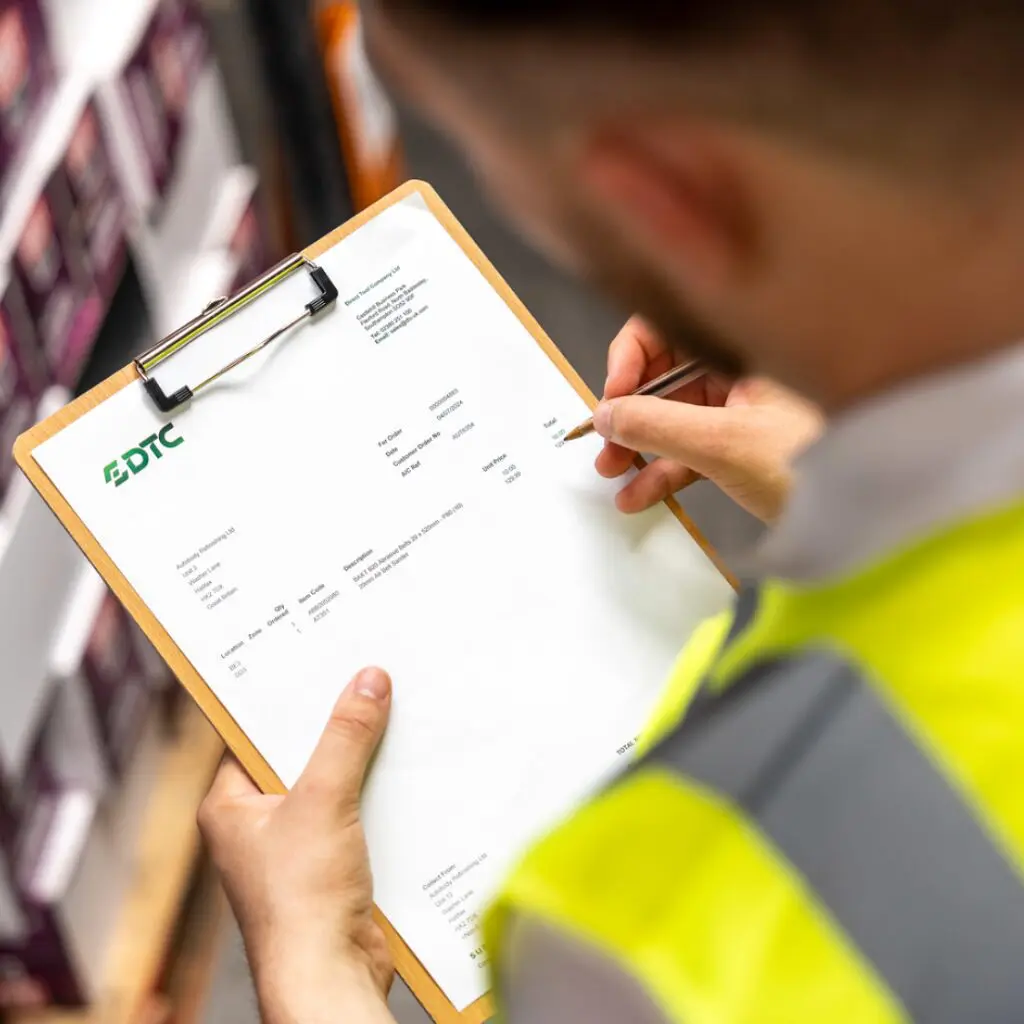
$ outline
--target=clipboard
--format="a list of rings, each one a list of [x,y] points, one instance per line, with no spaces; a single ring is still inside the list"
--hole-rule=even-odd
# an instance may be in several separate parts
[[[337,300],[337,288],[315,264],[318,257],[396,203],[417,193],[440,223],[503,300],[574,389],[593,408],[598,400],[429,184],[413,180],[405,184],[299,254],[294,255],[231,298],[220,299],[142,356],[20,437],[14,449],[18,465],[193,698],[228,747],[264,793],[285,793],[285,786],[142,600],[36,461],[35,449],[133,382],[141,380],[151,398],[165,413],[188,401],[203,388],[250,357],[304,319],[314,319]],[[147,372],[191,342],[200,343],[202,336],[244,306],[256,301],[283,279],[300,272],[309,272],[320,294],[303,309],[296,310],[296,320],[282,326],[207,379],[166,395]],[[446,997],[433,978],[379,910],[376,917],[388,939],[398,972],[428,1013],[440,1024],[483,1024],[495,1010],[487,995],[460,1013]],[[666,504],[715,566],[735,589],[737,584],[715,552],[676,501],[670,498]]]

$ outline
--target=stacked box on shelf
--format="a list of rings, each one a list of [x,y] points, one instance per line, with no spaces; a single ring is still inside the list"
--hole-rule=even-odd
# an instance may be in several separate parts
[[[255,170],[247,165],[239,165],[226,175],[218,194],[214,197],[201,244],[204,253],[220,253],[232,274],[229,290],[233,293],[248,284],[268,269],[272,262],[259,204],[258,176]]]
[[[0,269],[0,318],[14,360],[17,364],[20,375],[33,395],[38,397],[47,388],[50,377],[20,281],[7,269]]]
[[[34,331],[21,295],[20,287],[13,282],[0,280],[0,502],[2,502],[15,471],[12,449],[14,441],[34,420],[36,404],[44,378],[43,368],[37,361],[38,350],[34,338]]]
[[[105,830],[98,825],[95,800],[84,790],[70,790],[50,794],[35,808],[40,822],[38,836],[19,859],[13,875],[20,924],[0,946],[0,983],[14,984],[13,997],[68,1007],[84,1006],[95,999],[103,979],[103,965],[107,946],[125,887]]]
[[[52,686],[48,677],[52,645],[63,618],[66,598],[81,570],[82,557],[73,541],[24,478],[17,478],[0,512],[0,645],[3,659],[4,686],[0,686],[0,781],[20,778],[47,707]],[[40,416],[55,412],[66,401],[66,393],[53,390],[42,397],[39,407]]]
[[[75,211],[66,172],[62,163],[54,169],[42,193],[37,198],[19,239],[14,258],[14,274],[21,286],[36,335],[39,340],[51,380],[66,387],[75,384],[90,353],[102,321],[103,304],[92,275],[81,226]]]
[[[96,711],[104,744],[113,771],[120,776],[126,772],[146,729],[154,704],[154,692],[136,658],[134,637],[130,617],[114,596],[109,593],[102,603],[90,634],[81,667],[82,675]]]
[[[238,291],[269,269],[271,262],[268,250],[267,239],[257,202],[257,196],[254,192],[246,204],[230,239],[229,247],[236,269],[232,292]]]
[[[0,181],[5,187],[23,151],[39,126],[53,82],[53,68],[42,17],[37,0],[0,0]]]
[[[119,83],[126,115],[123,137],[127,136],[133,151],[129,159],[137,165],[132,179],[143,181],[142,191],[135,196],[139,208],[152,216],[158,211],[173,182],[185,130],[189,100],[207,56],[207,44],[201,16],[195,12],[192,5],[173,0],[165,0],[158,7],[133,52],[126,62]]]
[[[23,773],[4,787],[6,823],[3,857],[20,927],[7,929],[0,940],[0,980],[16,983],[14,995],[69,1006],[82,1005],[94,997],[100,983],[105,949],[124,888],[123,867],[117,863],[116,846],[96,813],[104,800],[109,800],[109,774],[95,717],[84,688],[73,678],[57,681]],[[57,645],[80,611],[70,602],[58,631]]]
[[[0,923],[0,979],[13,980],[20,995],[32,995],[37,974],[55,999],[75,1000],[81,993],[71,982],[79,975],[60,970],[53,951],[88,934],[94,939],[103,923],[104,906],[91,901],[109,895],[111,850],[106,838],[96,838],[92,822],[106,775],[94,719],[82,689],[55,686],[51,667],[54,642],[67,631],[67,596],[84,569],[82,556],[46,507],[23,479],[12,490],[0,516],[0,646],[4,653],[4,686],[0,687],[0,858],[4,863],[1,902],[5,906]],[[40,412],[47,416],[67,401],[68,393],[54,390],[41,397]],[[37,965],[31,973],[26,970],[28,960]]]
[[[106,793],[107,775],[94,717],[80,688],[71,683],[58,687],[14,808],[14,829],[6,851],[7,871],[22,926],[0,939],[0,979],[17,980],[21,992],[61,1006],[82,1006],[94,999],[101,985],[106,948],[125,889],[125,865],[115,839],[97,812],[114,797]]]
[[[211,50],[209,28],[200,0],[178,0],[181,40],[187,74],[193,88],[211,58]]]
[[[131,250],[158,336],[177,327],[231,285],[231,275],[218,263],[207,260],[202,241],[222,185],[238,165],[238,143],[219,70],[211,59],[205,23],[194,1],[164,0],[153,8],[152,17],[131,43],[121,69],[99,88],[99,109],[109,133],[118,176],[129,205]]]
[[[2,320],[0,320],[0,500],[4,495],[16,469],[11,452],[14,440],[32,424],[34,416],[34,395],[26,387],[18,368]]]
[[[173,134],[179,140],[183,130],[189,97],[194,90],[210,56],[207,27],[198,0],[162,0],[154,19],[153,32],[156,48],[156,69],[169,118],[174,119]]]
[[[3,788],[0,858],[7,864],[9,910],[0,920],[0,984],[14,982],[16,995],[35,997],[60,1006],[83,1006],[95,1000],[103,979],[108,941],[132,873],[135,851],[158,770],[165,734],[159,717],[153,711],[152,689],[165,673],[142,670],[138,640],[116,602],[92,569],[83,565],[54,641],[51,666],[53,694],[25,771],[16,782]]]
[[[153,199],[160,200],[165,194],[171,177],[180,122],[176,111],[182,103],[185,80],[173,47],[168,47],[164,34],[159,31],[155,19],[126,65],[123,75],[124,86],[134,118],[134,125],[152,190]]]
[[[106,304],[110,302],[121,279],[127,254],[126,211],[124,200],[114,173],[105,136],[94,105],[91,100],[84,109],[69,143],[64,159],[64,164],[75,212],[81,226],[91,271],[102,301]]]

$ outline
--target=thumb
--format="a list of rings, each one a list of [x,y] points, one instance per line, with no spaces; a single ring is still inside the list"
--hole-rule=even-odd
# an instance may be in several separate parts
[[[391,705],[391,679],[382,669],[368,668],[360,672],[349,684],[337,702],[320,740],[305,770],[295,787],[295,791],[315,792],[320,797],[326,797],[339,811],[348,812],[358,809],[361,790],[368,766],[385,730]]]
[[[595,429],[604,438],[634,451],[651,453],[683,464],[700,474],[706,475],[728,458],[731,446],[737,441],[734,418],[730,409],[677,402],[651,397],[633,396],[601,402],[595,411],[594,418]]]

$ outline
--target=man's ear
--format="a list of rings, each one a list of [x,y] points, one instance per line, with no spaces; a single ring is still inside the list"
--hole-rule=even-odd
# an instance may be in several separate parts
[[[706,128],[667,121],[597,132],[581,152],[581,176],[591,198],[625,235],[693,299],[722,295],[747,272],[756,247],[753,219],[729,150]]]

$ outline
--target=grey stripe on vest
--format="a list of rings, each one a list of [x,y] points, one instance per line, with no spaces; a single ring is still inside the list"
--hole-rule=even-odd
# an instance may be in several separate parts
[[[736,641],[739,637],[754,620],[760,602],[760,590],[756,585],[745,584],[740,591],[736,602],[733,620],[723,645],[723,650]]]
[[[830,655],[815,653],[758,667],[691,718],[636,767],[654,763],[681,772],[736,801],[804,877],[837,922],[878,971],[915,1020],[935,1024],[992,1024],[1024,1019],[1024,882],[982,827],[969,806],[905,730],[868,681],[855,668]]]
[[[502,1024],[671,1024],[669,1018],[657,1007],[650,992],[610,956],[578,937],[532,917],[515,915],[509,925],[503,962],[494,966],[502,979]]]

